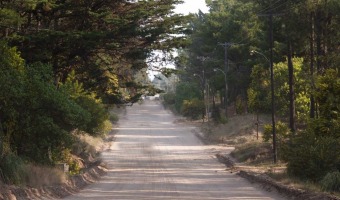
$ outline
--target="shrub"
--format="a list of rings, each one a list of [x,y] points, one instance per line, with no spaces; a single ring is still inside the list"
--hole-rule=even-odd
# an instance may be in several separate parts
[[[66,95],[71,97],[71,99],[75,101],[88,115],[86,119],[82,121],[82,123],[73,128],[78,128],[87,132],[92,135],[99,136],[105,135],[107,132],[107,121],[110,117],[108,110],[105,106],[100,99],[96,98],[95,94],[90,93],[86,93],[82,84],[77,81],[76,76],[74,71],[72,71],[67,78],[66,82],[61,85],[61,89]]]
[[[165,107],[167,107],[171,105],[174,105],[176,101],[175,102],[175,97],[176,97],[175,93],[167,93],[162,96],[163,100],[163,103]]]
[[[110,116],[107,109],[106,109],[104,105],[93,97],[89,95],[85,95],[77,98],[76,101],[81,107],[89,113],[90,113],[90,120],[88,123],[84,124],[85,128],[84,131],[88,132],[90,134],[96,136],[102,136],[106,134],[108,129],[107,128],[107,120],[109,120]]]
[[[285,142],[283,141],[288,138],[289,134],[289,130],[288,125],[280,121],[278,121],[275,126],[277,141],[277,142],[281,143]],[[266,142],[272,141],[273,134],[272,133],[272,124],[266,124],[264,125],[263,140]]]
[[[80,164],[78,163],[82,161],[78,161],[77,158],[77,157],[72,155],[70,149],[65,149],[60,153],[61,155],[61,159],[59,159],[62,163],[66,163],[69,167],[69,174],[71,175],[75,175],[80,173],[82,163]]]
[[[239,114],[243,114],[245,113],[245,109],[244,102],[241,96],[239,94],[236,98],[235,107],[236,105],[236,113]]]
[[[184,100],[183,103],[182,107],[181,112],[183,115],[183,116],[188,117],[192,119],[197,119],[203,115],[205,109],[204,102],[198,99],[194,98],[195,99],[188,100]]]
[[[114,124],[118,122],[119,120],[119,116],[117,114],[110,112],[109,117],[110,121]]]
[[[318,181],[322,179],[327,173],[332,171],[339,170],[340,166],[340,158],[339,149],[340,141],[335,139],[331,137],[318,137],[312,132],[308,131],[304,131],[294,138],[290,143],[285,150],[285,154],[286,154],[284,159],[288,162],[287,166],[287,170],[289,174],[296,176],[300,178],[314,181]]]
[[[22,159],[17,156],[13,154],[9,154],[5,156],[0,160],[0,178],[2,178],[5,183],[10,184],[16,184],[14,185],[24,184],[25,182],[26,173],[24,167],[24,163]]]
[[[331,172],[326,175],[321,181],[320,183],[322,187],[323,190],[333,192],[340,192],[340,172],[338,171],[334,172]]]
[[[280,159],[283,159],[286,154],[285,150],[287,149],[287,142],[289,138],[290,132],[289,127],[284,123],[280,121],[279,120],[276,124],[275,128],[276,132],[276,140],[277,152]],[[273,137],[272,130],[272,124],[266,124],[264,125],[263,140],[266,142],[272,142]]]
[[[202,95],[201,91],[199,89],[195,84],[191,83],[179,83],[176,88],[175,103],[175,107],[177,112],[181,112],[184,101],[185,100],[197,99],[201,99]]]
[[[234,151],[231,152],[231,156],[232,156],[238,160],[238,161],[243,162],[250,161],[254,161],[258,159],[265,158],[270,154],[271,145],[267,143],[246,143],[242,145],[237,147]]]

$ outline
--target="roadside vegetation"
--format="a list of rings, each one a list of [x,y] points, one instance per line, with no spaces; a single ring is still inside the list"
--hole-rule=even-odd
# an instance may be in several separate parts
[[[152,86],[147,74],[148,60],[157,50],[165,53],[185,44],[186,23],[189,17],[174,14],[172,10],[179,1],[154,1],[132,2],[123,0],[113,1],[103,1],[99,0],[87,1],[29,0],[31,1],[0,1],[0,183],[32,186],[64,182],[68,175],[77,175],[98,160],[98,148],[111,131],[113,123],[118,122],[117,108],[137,102],[143,94],[152,94],[157,90]],[[56,168],[65,163],[70,167],[67,175]],[[176,33],[184,36],[174,37]]]
[[[269,165],[284,165],[286,174],[291,177],[318,185],[325,191],[339,192],[340,150],[340,75],[339,20],[340,2],[336,0],[281,0],[277,1],[227,0],[206,1],[210,9],[209,13],[185,16],[174,14],[173,9],[180,0],[162,1],[113,1],[99,0],[85,1],[32,0],[28,1],[0,1],[0,180],[9,184],[27,184],[27,167],[33,166],[43,170],[61,163],[69,163],[71,174],[78,174],[88,161],[92,162],[95,155],[94,146],[84,141],[84,134],[96,138],[105,138],[110,130],[110,123],[119,119],[111,109],[137,102],[144,95],[150,95],[160,91],[150,84],[147,72],[150,62],[162,60],[154,70],[168,75],[175,73],[176,86],[172,92],[162,95],[165,106],[193,120],[204,119],[224,127],[217,140],[237,146],[233,155],[242,161],[257,164],[272,159],[273,130],[276,134],[278,162]],[[238,128],[253,130],[253,124],[259,125],[259,139],[251,132],[245,134],[232,130],[231,125],[236,125],[235,116],[240,118]],[[265,117],[261,125],[256,116],[269,116],[273,114],[277,126],[273,129],[272,122]],[[160,69],[171,59],[175,61],[176,70]],[[250,112],[255,116],[248,125],[244,124]],[[178,57],[174,60],[171,51],[178,48]],[[164,58],[160,58],[155,51],[164,52]],[[57,175],[56,183],[65,179]],[[251,140],[247,139],[246,134],[252,135]]]
[[[232,155],[240,162],[255,166],[267,166],[284,168],[279,172],[272,172],[272,177],[284,177],[292,181],[297,180],[306,185],[315,185],[323,191],[340,193],[339,175],[340,171],[340,75],[339,71],[340,61],[338,24],[340,2],[335,0],[325,1],[304,0],[300,1],[258,1],[242,0],[238,1],[219,0],[207,2],[211,12],[197,14],[192,22],[191,44],[180,52],[177,63],[179,81],[175,93],[164,95],[164,102],[169,107],[174,107],[177,112],[192,119],[200,118],[211,122],[203,127],[208,139],[237,147]],[[192,96],[193,88],[200,91],[197,96]],[[274,160],[274,141],[277,154],[276,164]],[[258,139],[256,133],[257,127],[260,133]],[[273,129],[277,138],[273,141]],[[201,113],[195,111],[199,106]],[[232,130],[235,125],[239,131]],[[271,115],[275,123],[274,130]],[[195,104],[198,100],[203,104]],[[270,78],[273,73],[273,82]]]

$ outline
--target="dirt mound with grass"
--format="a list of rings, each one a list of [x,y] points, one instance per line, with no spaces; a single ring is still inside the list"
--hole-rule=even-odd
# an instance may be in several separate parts
[[[231,146],[235,148],[230,154],[225,154],[221,153],[216,155],[216,157],[220,162],[225,164],[228,170],[232,173],[234,172],[253,183],[259,184],[265,189],[269,191],[275,191],[285,196],[289,199],[303,199],[340,200],[339,194],[333,194],[325,193],[316,185],[311,185],[300,180],[296,180],[288,175],[286,171],[286,164],[284,163],[273,164],[272,157],[272,144],[263,141],[263,124],[270,124],[270,116],[261,115],[258,122],[256,115],[241,115],[229,118],[226,124],[211,124],[206,123],[201,126],[201,130],[204,134],[199,136],[206,143],[217,143],[224,145]]]
[[[94,138],[87,135],[83,135],[79,136],[80,142],[78,144],[79,151],[76,155],[72,155],[72,160],[74,160],[81,169],[79,174],[70,176],[64,173],[61,169],[56,168],[37,166],[32,164],[26,165],[26,170],[30,172],[28,175],[29,176],[25,186],[21,186],[7,185],[0,182],[0,200],[34,199],[48,199],[63,198],[69,195],[77,193],[86,186],[99,180],[107,171],[105,165],[100,158],[100,152],[109,148],[114,140],[114,135],[112,134],[104,140],[99,138]]]

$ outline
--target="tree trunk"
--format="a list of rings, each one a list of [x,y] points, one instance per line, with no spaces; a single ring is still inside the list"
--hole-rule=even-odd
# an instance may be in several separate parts
[[[314,88],[314,58],[314,42],[315,38],[314,31],[314,12],[311,12],[310,17],[311,28],[310,37],[310,66],[311,84],[311,89],[313,92]],[[311,91],[310,98],[310,118],[315,118],[315,101],[314,96]]]
[[[292,58],[292,45],[290,40],[288,40],[288,64],[289,82],[289,98],[290,104],[289,109],[290,127],[291,132],[294,134],[296,130],[295,119],[295,106],[294,87],[294,72]]]
[[[1,119],[1,115],[0,118],[0,158],[2,158],[3,154],[3,144],[4,136],[4,132]]]
[[[318,10],[314,19],[315,23],[315,27],[316,41],[316,51],[317,55],[316,56],[317,72],[318,74],[323,71],[322,63],[321,59],[322,55],[322,22],[321,24],[322,19],[322,15],[320,10]]]

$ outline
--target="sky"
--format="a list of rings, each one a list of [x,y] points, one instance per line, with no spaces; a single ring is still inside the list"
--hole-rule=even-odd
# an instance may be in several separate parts
[[[203,12],[205,13],[208,12],[208,8],[205,3],[205,0],[184,0],[184,3],[182,4],[177,5],[175,12],[183,14],[196,13],[197,13],[199,9]]]

